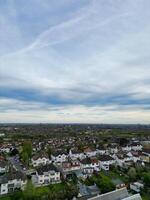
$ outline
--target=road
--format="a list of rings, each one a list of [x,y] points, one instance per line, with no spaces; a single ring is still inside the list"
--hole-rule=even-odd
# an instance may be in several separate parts
[[[20,161],[18,161],[20,160],[15,157],[9,157],[8,160],[13,167],[14,167],[16,171],[21,171],[19,172],[25,173],[25,170],[24,170],[22,165]]]

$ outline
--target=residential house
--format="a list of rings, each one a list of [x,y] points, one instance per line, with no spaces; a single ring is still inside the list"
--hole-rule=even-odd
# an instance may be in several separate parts
[[[14,172],[12,173],[6,174],[0,177],[0,195],[2,195],[7,194],[16,190],[17,189],[21,189],[23,190],[27,182],[27,178],[26,177],[23,173],[19,172]]]
[[[97,150],[97,154],[103,155],[106,154],[107,150],[102,146],[99,146]]]
[[[33,167],[37,167],[37,166],[49,164],[51,161],[52,160],[50,160],[48,155],[44,153],[39,153],[35,155],[34,155],[31,160],[31,164],[32,162]]]
[[[133,160],[133,158],[127,154],[123,153],[120,153],[116,155],[116,164],[121,167],[125,166],[126,164],[127,163]]]
[[[68,153],[64,151],[57,151],[53,153],[52,152],[51,158],[53,162],[58,163],[62,163],[66,161],[67,161],[68,155]]]
[[[150,163],[150,149],[143,149],[143,150],[140,156],[140,160],[146,163]]]
[[[85,158],[85,154],[83,153],[84,152],[78,149],[71,149],[69,153],[69,155],[72,160],[75,159],[76,160],[77,159],[81,159]]]
[[[135,151],[142,151],[143,146],[138,142],[132,142],[131,145],[131,149]]]
[[[0,160],[0,174],[2,174],[8,172],[9,168],[8,163],[6,160]]]
[[[107,146],[108,149],[111,154],[115,154],[118,153],[118,146],[114,144],[111,144]]]
[[[34,182],[38,185],[45,185],[59,183],[61,182],[60,176],[60,172],[59,171],[53,164],[48,164],[50,165],[41,166],[37,168],[35,178],[34,176],[34,180],[36,177],[36,182]]]
[[[122,151],[128,152],[132,150],[132,149],[130,145],[122,145],[121,149],[122,147]]]
[[[100,155],[99,158],[99,164],[101,168],[102,169],[106,171],[110,170],[109,169],[109,166],[115,164],[116,160],[115,162],[115,159],[108,155]]]
[[[83,150],[85,151],[83,151],[86,156],[91,157],[96,156],[97,152],[97,150],[93,148],[88,147]]]
[[[81,164],[79,160],[68,160],[70,161],[66,161],[62,163],[62,170],[63,172],[67,172],[79,170],[81,169]]]
[[[8,143],[9,144],[1,144],[0,147],[0,152],[7,153],[9,153],[11,151],[12,147],[12,145]]]
[[[99,161],[95,158],[91,158],[87,157],[79,162],[81,162],[81,167],[84,173],[87,174],[91,174],[95,171],[93,170],[98,171],[100,170],[99,164]]]
[[[127,156],[131,157],[131,158],[133,161],[135,163],[140,160],[140,158],[141,152],[137,151],[133,151],[132,149],[132,151],[127,153]]]
[[[144,188],[144,184],[139,182],[135,182],[130,184],[130,189],[134,191],[134,192],[138,192],[138,193]]]

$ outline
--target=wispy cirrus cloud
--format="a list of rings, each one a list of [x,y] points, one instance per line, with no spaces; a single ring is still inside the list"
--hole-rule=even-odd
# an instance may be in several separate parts
[[[99,112],[100,120],[108,118],[110,121],[114,121],[113,112],[115,113],[116,121],[121,122],[123,116],[127,117],[127,113],[131,114],[129,107],[136,113],[140,113],[144,117],[142,121],[148,123],[149,108],[149,100],[150,94],[149,90],[150,82],[149,76],[150,72],[149,63],[150,41],[149,36],[150,32],[149,13],[149,1],[135,0],[137,1],[126,0],[123,4],[120,0],[114,1],[105,1],[101,0],[85,1],[64,1],[60,3],[52,1],[52,6],[47,2],[31,0],[27,4],[24,0],[20,0],[25,9],[19,9],[19,3],[14,0],[3,2],[0,11],[4,11],[0,13],[0,37],[4,41],[1,43],[0,58],[0,99],[5,98],[10,99],[10,104],[9,108],[13,108],[14,100],[24,102],[34,107],[34,104],[45,104],[38,112],[45,112],[45,107],[49,108],[50,105],[61,110],[63,106],[72,113],[70,120],[75,120],[77,116],[70,107],[71,105],[73,109],[81,109],[80,115],[84,117],[85,120],[90,121],[90,116],[87,118],[86,109],[96,123],[99,119],[90,114],[97,111],[95,110],[103,107],[104,116]],[[7,118],[5,113],[4,117],[7,121],[9,113],[6,106],[1,105],[1,112],[7,111]],[[108,111],[107,107],[112,106],[118,106],[119,111]],[[29,122],[35,118],[31,115],[35,110],[29,109],[24,105],[23,107],[31,113]],[[132,115],[130,123],[142,120],[140,117],[136,119],[136,115]],[[18,113],[20,112],[19,103],[18,105]],[[56,114],[52,112],[52,117]],[[78,114],[78,119],[82,120]],[[17,109],[13,112],[17,113]],[[47,112],[47,120],[49,120]],[[25,110],[22,110],[22,115]]]

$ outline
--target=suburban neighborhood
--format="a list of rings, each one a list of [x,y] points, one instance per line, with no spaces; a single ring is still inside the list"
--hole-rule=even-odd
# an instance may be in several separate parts
[[[101,199],[101,195],[116,191],[116,192],[121,191],[128,190],[126,197],[130,197],[138,199],[148,200],[150,193],[149,180],[150,182],[150,141],[149,134],[146,133],[144,137],[139,136],[138,132],[131,135],[130,139],[122,135],[110,138],[110,130],[107,134],[108,129],[93,130],[91,126],[90,132],[88,127],[84,128],[89,130],[80,132],[74,137],[70,132],[61,136],[61,140],[58,136],[54,137],[50,135],[45,138],[41,138],[41,135],[36,134],[30,138],[30,134],[25,135],[23,134],[16,135],[18,129],[23,130],[25,129],[20,127],[19,128],[11,127],[9,131],[8,132],[8,127],[4,126],[0,128],[5,132],[1,138],[0,151],[0,198],[4,199],[23,192],[29,187],[38,192],[36,197],[41,198],[51,193],[51,189],[48,189],[50,186],[56,188],[58,187],[60,191],[66,187],[70,195],[66,194],[66,199]],[[51,199],[62,199],[55,194]],[[73,125],[71,129],[77,129]],[[13,134],[10,130],[15,131]],[[55,129],[60,129],[59,127]]]

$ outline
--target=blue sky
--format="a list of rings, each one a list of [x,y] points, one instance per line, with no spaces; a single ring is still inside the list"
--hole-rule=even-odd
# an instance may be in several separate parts
[[[71,122],[84,123],[150,123],[150,15],[150,0],[144,0],[63,0],[59,1],[53,0],[0,0],[0,122],[34,122],[67,123]]]

